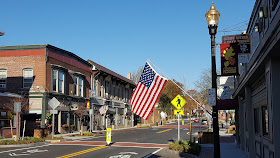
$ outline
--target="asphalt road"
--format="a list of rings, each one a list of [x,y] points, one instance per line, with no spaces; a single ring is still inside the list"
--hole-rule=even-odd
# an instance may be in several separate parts
[[[86,157],[107,158],[137,158],[144,157],[148,158],[151,154],[151,153],[156,152],[162,148],[167,146],[168,142],[173,141],[178,139],[178,132],[177,125],[178,124],[174,123],[169,125],[161,126],[154,128],[137,128],[122,130],[115,131],[114,129],[112,132],[112,146],[106,146],[105,135],[99,135],[99,137],[87,139],[69,141],[56,144],[50,144],[32,147],[12,148],[0,148],[0,158],[21,157],[28,157],[44,158],[57,157],[62,158],[75,157],[88,158]],[[189,140],[189,125],[181,125],[180,134],[181,140]],[[192,126],[192,132],[194,133],[199,131],[206,127],[197,126],[201,123],[194,123]]]

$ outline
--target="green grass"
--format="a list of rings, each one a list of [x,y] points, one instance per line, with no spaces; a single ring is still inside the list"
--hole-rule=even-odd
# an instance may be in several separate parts
[[[29,137],[25,137],[24,140],[21,140],[21,138],[18,142],[14,140],[0,140],[0,145],[7,145],[22,144],[27,144],[40,142],[44,142],[45,140],[41,138]]]

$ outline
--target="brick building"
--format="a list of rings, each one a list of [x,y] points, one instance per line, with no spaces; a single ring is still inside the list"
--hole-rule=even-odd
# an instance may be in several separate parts
[[[59,112],[57,117],[57,131],[62,132],[61,125],[66,124],[71,125],[74,121],[70,106],[75,105],[85,105],[85,103],[89,98],[89,93],[91,77],[91,64],[72,53],[50,45],[22,45],[20,46],[0,46],[0,92],[10,92],[18,94],[23,94],[28,96],[29,111],[27,113],[36,115],[41,127],[46,127],[46,114],[48,114],[51,109],[47,102],[54,97],[57,98],[60,104],[57,108]]]
[[[114,128],[119,128],[130,127],[134,125],[134,115],[132,114],[130,105],[129,101],[133,91],[136,85],[133,81],[130,80],[130,72],[126,78],[110,70],[95,62],[88,60],[88,61],[92,66],[92,89],[96,94],[91,96],[91,103],[95,109],[94,118],[97,123],[97,126],[103,128],[109,127]],[[102,106],[106,107],[107,111],[106,114],[100,115],[97,110]]]

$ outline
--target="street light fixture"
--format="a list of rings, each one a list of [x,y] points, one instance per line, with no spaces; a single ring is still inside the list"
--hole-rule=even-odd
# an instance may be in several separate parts
[[[0,31],[0,36],[6,35],[5,34],[5,32]]]
[[[216,47],[215,36],[217,32],[217,29],[219,21],[220,13],[216,10],[213,1],[211,6],[210,9],[205,15],[207,22],[209,30],[209,34],[211,35],[211,52],[212,72],[212,88],[215,89],[215,96],[217,96],[217,79],[216,68],[216,64],[215,53],[216,55],[215,49]],[[213,123],[214,143],[214,158],[220,158],[220,146],[219,135],[218,116],[218,109],[217,105],[215,105],[213,105],[213,114],[212,112]],[[217,97],[215,97],[216,101],[216,104],[217,104]]]

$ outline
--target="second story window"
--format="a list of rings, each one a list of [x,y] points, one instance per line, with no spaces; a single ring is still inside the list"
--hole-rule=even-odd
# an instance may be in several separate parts
[[[7,74],[7,70],[0,70],[0,88],[6,88]]]
[[[84,83],[83,78],[79,76],[78,78],[78,76],[74,76],[73,92],[74,97],[75,96],[79,96],[83,97],[83,93],[84,89],[83,86],[84,88]]]
[[[53,70],[52,73],[52,83],[53,91],[55,92],[64,93],[64,91],[65,87],[64,89],[65,77],[64,72],[60,70]]]
[[[33,83],[33,69],[28,69],[30,68],[26,69],[23,69],[23,88],[31,88]]]

